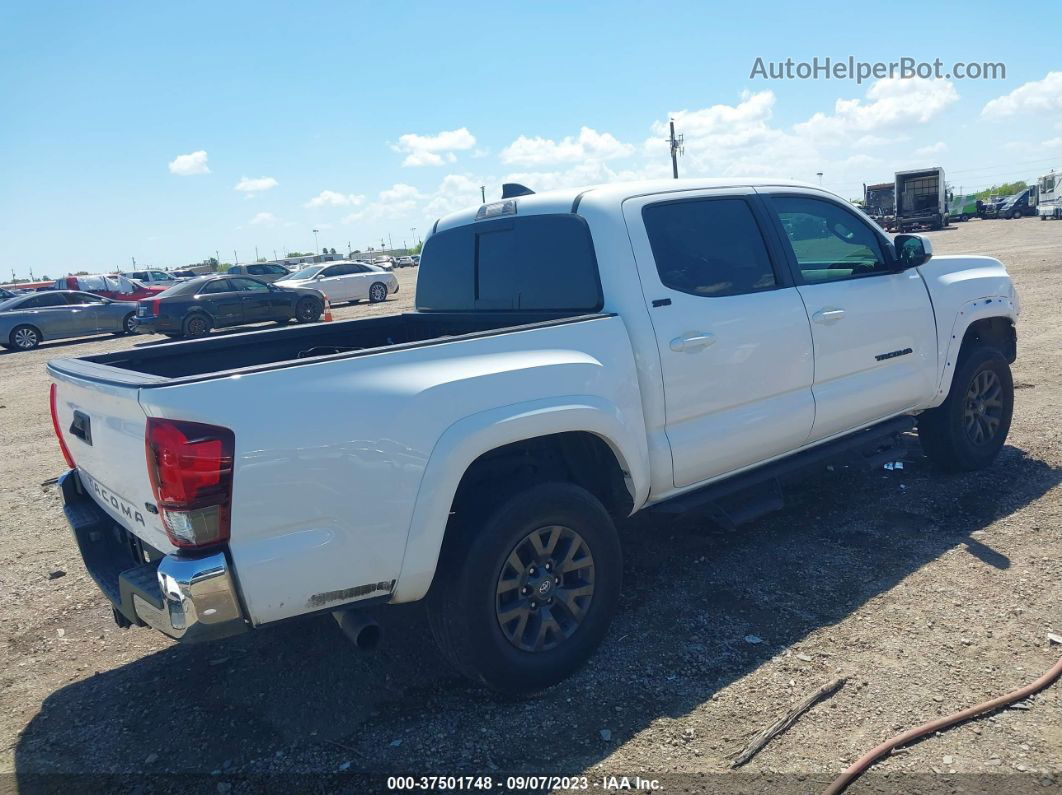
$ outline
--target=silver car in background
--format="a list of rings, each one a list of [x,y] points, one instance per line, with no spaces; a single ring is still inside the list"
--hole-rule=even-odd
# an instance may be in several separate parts
[[[36,348],[42,341],[107,333],[129,334],[133,331],[136,303],[116,301],[86,292],[61,290],[50,290],[13,297],[0,302],[0,346],[16,350],[30,350]]]

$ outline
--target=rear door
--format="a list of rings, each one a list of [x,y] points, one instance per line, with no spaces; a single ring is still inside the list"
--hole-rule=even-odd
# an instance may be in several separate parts
[[[813,192],[786,191],[768,196],[771,215],[783,244],[811,323],[815,352],[814,392],[816,411],[812,440],[846,432],[926,403],[936,393],[936,328],[933,308],[918,269],[899,270],[888,242],[879,231],[842,202]]]
[[[644,297],[657,339],[665,399],[666,431],[672,452],[675,487],[685,487],[783,454],[802,446],[810,433],[814,417],[812,340],[802,301],[787,274],[777,243],[763,236],[768,223],[758,197],[750,190],[713,190],[639,197],[624,202],[624,216],[632,241]]]
[[[215,326],[224,326],[237,325],[244,322],[243,293],[232,286],[230,279],[221,279],[205,284],[199,291],[197,295],[198,302],[213,316]]]
[[[112,322],[103,310],[106,305],[103,298],[89,293],[79,292],[65,293],[66,300],[72,314],[71,323],[73,327],[80,329],[74,333],[91,334],[102,331],[121,331],[121,318]]]

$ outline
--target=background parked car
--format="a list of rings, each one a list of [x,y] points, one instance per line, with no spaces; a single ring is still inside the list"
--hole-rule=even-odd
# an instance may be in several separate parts
[[[0,300],[5,299],[12,298],[17,294],[5,288],[0,287]]]
[[[172,275],[179,280],[185,280],[198,277],[200,275],[191,270],[176,270],[171,272]]]
[[[416,263],[414,261],[412,257],[408,256],[403,256],[397,258],[394,264],[394,268],[414,267]]]
[[[376,257],[370,263],[389,270],[394,267],[395,261],[394,257],[387,255],[384,256]]]
[[[306,268],[275,284],[282,287],[311,287],[321,292],[328,297],[331,303],[354,302],[365,299],[375,303],[386,300],[388,295],[396,293],[399,288],[397,277],[391,272],[381,267],[372,264],[352,261],[314,265]]]
[[[44,340],[93,335],[103,333],[128,334],[133,330],[136,305],[130,302],[119,302],[89,293],[77,291],[54,290],[16,296],[0,302],[0,345],[8,349],[27,350],[35,348]]]
[[[87,292],[117,301],[134,301],[155,296],[168,288],[162,287],[150,287],[134,281],[123,275],[104,275],[87,275],[69,276],[56,280],[53,289]]]
[[[173,274],[158,270],[142,270],[119,274],[146,286],[167,288],[177,283],[181,280]]]
[[[153,299],[140,302],[137,307],[135,331],[139,333],[160,333],[174,337],[202,337],[213,329],[269,321],[284,323],[294,319],[301,323],[317,321],[324,310],[324,296],[315,289],[285,288],[249,277],[234,277],[224,274],[205,276],[178,284]]]
[[[234,265],[229,268],[227,273],[231,275],[249,275],[266,282],[272,282],[280,280],[290,275],[290,271],[282,266],[274,263],[253,263],[246,265]]]
[[[413,261],[415,266],[419,266],[420,264],[421,256],[418,254],[414,255],[412,255],[411,258]]]

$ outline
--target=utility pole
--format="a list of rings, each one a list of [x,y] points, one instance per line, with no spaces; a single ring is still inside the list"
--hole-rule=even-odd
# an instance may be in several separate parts
[[[671,157],[673,169],[673,178],[678,180],[678,163],[677,158],[679,154],[684,154],[684,136],[681,134],[676,137],[674,120],[670,119],[669,123],[670,129],[670,136],[669,141]]]
[[[236,265],[240,264],[238,262],[238,255],[236,250],[234,250],[234,264]]]
[[[217,265],[220,266],[220,254],[218,250],[215,251]]]
[[[133,267],[134,271],[136,268],[136,264],[135,257],[131,257]]]
[[[259,259],[258,247],[255,244],[255,261],[257,262]]]
[[[411,227],[411,233],[414,245],[415,246],[416,246],[418,242],[416,234],[416,229],[415,227]]]
[[[393,252],[393,247],[392,238],[390,233],[388,233],[388,245],[391,252]]]
[[[484,186],[480,186],[481,188],[481,197],[482,203],[485,203],[485,184]]]
[[[315,228],[312,230],[315,237],[315,241],[314,254],[316,254],[319,247],[318,234],[319,230]]]

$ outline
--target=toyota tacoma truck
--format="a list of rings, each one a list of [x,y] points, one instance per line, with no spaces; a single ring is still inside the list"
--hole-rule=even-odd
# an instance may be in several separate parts
[[[501,199],[437,220],[424,247],[412,313],[263,331],[51,361],[51,411],[68,470],[59,480],[65,510],[88,570],[110,602],[119,625],[149,626],[181,641],[207,640],[262,628],[295,617],[331,612],[348,635],[368,646],[380,632],[363,608],[425,599],[434,638],[457,669],[498,692],[523,693],[552,685],[584,664],[604,636],[621,590],[621,551],[615,523],[636,512],[702,510],[732,526],[776,507],[790,472],[841,458],[878,465],[895,459],[897,440],[916,427],[927,456],[946,470],[985,468],[1001,449],[1011,422],[1018,299],[1003,264],[984,256],[933,256],[929,239],[916,235],[890,236],[842,198],[812,186],[788,181],[726,179],[644,182],[544,193],[507,185]]]

